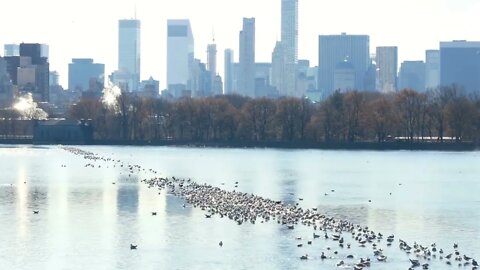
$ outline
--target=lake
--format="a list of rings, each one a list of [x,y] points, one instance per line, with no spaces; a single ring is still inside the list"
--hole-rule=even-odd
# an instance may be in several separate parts
[[[333,240],[317,239],[310,245],[305,244],[312,236],[313,228],[299,225],[292,231],[274,222],[238,225],[231,220],[214,216],[211,220],[204,217],[205,211],[189,206],[183,207],[184,201],[166,192],[148,188],[140,179],[152,177],[150,172],[131,173],[119,163],[95,162],[93,167],[84,165],[91,163],[56,146],[0,146],[0,231],[2,235],[0,249],[0,269],[336,269],[336,263],[350,255],[374,258],[372,248],[360,248],[349,237],[345,240],[352,243],[352,249],[341,248]],[[395,234],[396,240],[392,247],[382,246],[388,262],[372,261],[371,269],[406,269],[410,266],[409,257],[398,248],[398,239],[427,246],[434,242],[447,253],[453,252],[453,243],[458,243],[461,252],[480,260],[480,152],[364,151],[281,150],[263,149],[225,149],[166,147],[116,147],[78,146],[83,150],[93,152],[108,158],[120,159],[125,164],[138,164],[158,171],[161,176],[188,178],[230,190],[235,190],[293,204],[298,203],[303,209],[317,207],[320,213],[350,221],[386,235]],[[446,269],[445,260],[429,260],[432,269]],[[138,250],[130,250],[131,243],[138,244]],[[323,260],[319,257],[322,251],[330,258]],[[309,254],[309,260],[298,259],[305,254]],[[238,180],[238,188],[233,187]]]

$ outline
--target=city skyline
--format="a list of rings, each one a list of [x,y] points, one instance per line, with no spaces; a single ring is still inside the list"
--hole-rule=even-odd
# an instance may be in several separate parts
[[[106,74],[110,74],[117,66],[117,52],[116,45],[118,20],[136,17],[142,21],[142,80],[152,76],[160,81],[162,90],[166,85],[166,19],[187,18],[191,20],[195,44],[196,57],[206,62],[206,54],[200,53],[211,40],[213,29],[219,52],[231,47],[235,53],[235,62],[238,62],[238,31],[241,31],[242,17],[255,17],[257,37],[256,50],[256,61],[261,62],[270,61],[275,42],[281,38],[280,0],[268,0],[257,3],[252,0],[224,3],[224,1],[208,0],[201,2],[186,0],[165,4],[151,4],[146,1],[126,1],[116,4],[114,11],[109,5],[88,0],[83,3],[65,3],[53,0],[45,0],[40,3],[28,0],[29,9],[23,15],[31,21],[35,21],[35,29],[29,24],[20,24],[10,28],[3,27],[0,44],[31,42],[45,43],[51,45],[50,54],[51,69],[59,71],[62,85],[66,86],[68,65],[72,58],[93,58],[97,62],[106,64]],[[480,3],[472,0],[462,0],[458,1],[446,0],[438,1],[428,0],[418,3],[412,0],[404,1],[392,11],[393,1],[377,1],[369,0],[360,2],[347,0],[321,5],[312,0],[299,1],[299,59],[309,59],[312,66],[318,65],[317,39],[319,35],[346,33],[370,35],[370,51],[379,46],[398,46],[399,63],[408,60],[425,60],[425,49],[439,49],[439,42],[458,39],[475,41],[480,39],[480,35],[469,29],[477,23],[476,14],[480,7]],[[0,21],[3,25],[10,25],[14,20],[15,12],[2,17]],[[20,10],[25,4],[9,2],[6,9]],[[50,13],[45,9],[50,6],[55,6],[56,13]],[[339,13],[349,19],[338,20]],[[223,55],[219,55],[218,63],[223,63]],[[223,67],[219,65],[219,73],[223,76]],[[90,8],[95,3],[96,9]]]

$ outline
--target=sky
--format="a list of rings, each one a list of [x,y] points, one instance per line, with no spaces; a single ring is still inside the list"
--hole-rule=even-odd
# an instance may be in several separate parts
[[[50,45],[50,69],[60,72],[60,82],[65,88],[68,84],[68,65],[72,58],[92,58],[97,62],[105,64],[107,75],[117,68],[118,40],[118,20],[137,17],[142,22],[141,37],[141,79],[147,79],[151,76],[160,81],[162,89],[166,86],[166,19],[190,19],[195,41],[195,57],[205,62],[207,44],[211,43],[214,35],[218,53],[217,64],[219,73],[223,76],[223,49],[234,48],[236,62],[238,58],[239,36],[243,17],[256,17],[256,62],[270,62],[275,43],[280,37],[280,12],[281,0],[128,0],[115,1],[95,0],[17,0],[2,3],[2,16],[0,16],[0,45],[11,43],[45,43]],[[480,22],[480,0],[299,0],[299,59],[309,59],[312,67],[318,65],[318,35],[329,34],[366,34],[370,36],[370,52],[374,53],[376,46],[399,46],[399,63],[405,60],[424,60],[425,49],[438,49],[439,41],[462,40],[479,41],[480,37],[478,26]]]

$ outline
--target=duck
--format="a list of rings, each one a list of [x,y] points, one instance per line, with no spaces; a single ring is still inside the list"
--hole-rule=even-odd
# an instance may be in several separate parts
[[[306,255],[303,255],[299,258],[302,260],[307,260],[308,258],[308,254],[304,254]]]

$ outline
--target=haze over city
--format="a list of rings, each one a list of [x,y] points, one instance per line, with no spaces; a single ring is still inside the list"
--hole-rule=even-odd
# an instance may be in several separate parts
[[[15,12],[7,12],[0,18],[0,22],[3,26],[0,44],[28,42],[46,43],[50,46],[50,69],[59,71],[61,84],[66,87],[68,78],[68,65],[72,58],[92,58],[98,62],[106,64],[106,75],[110,74],[117,67],[117,56],[118,20],[137,17],[142,22],[141,31],[141,78],[145,79],[151,76],[160,80],[161,89],[166,88],[166,31],[167,19],[190,18],[195,44],[195,57],[206,61],[206,47],[214,36],[218,51],[218,71],[223,76],[223,49],[232,48],[235,52],[235,60],[238,61],[238,34],[242,27],[242,17],[256,17],[256,62],[269,62],[276,41],[280,39],[280,0],[253,1],[255,0],[233,1],[208,0],[202,1],[185,0],[152,2],[148,1],[122,1],[114,4],[110,2],[89,0],[72,2],[55,0],[35,1],[29,0],[11,2],[3,5],[7,9]],[[318,36],[328,34],[364,34],[370,36],[370,52],[374,53],[375,46],[398,46],[399,63],[405,60],[424,60],[426,49],[439,49],[439,42],[458,39],[465,40],[480,40],[480,36],[474,26],[478,24],[477,16],[480,9],[480,2],[473,0],[378,1],[372,0],[361,1],[351,0],[332,1],[302,0],[299,4],[299,59],[309,59],[312,66],[318,65]]]

